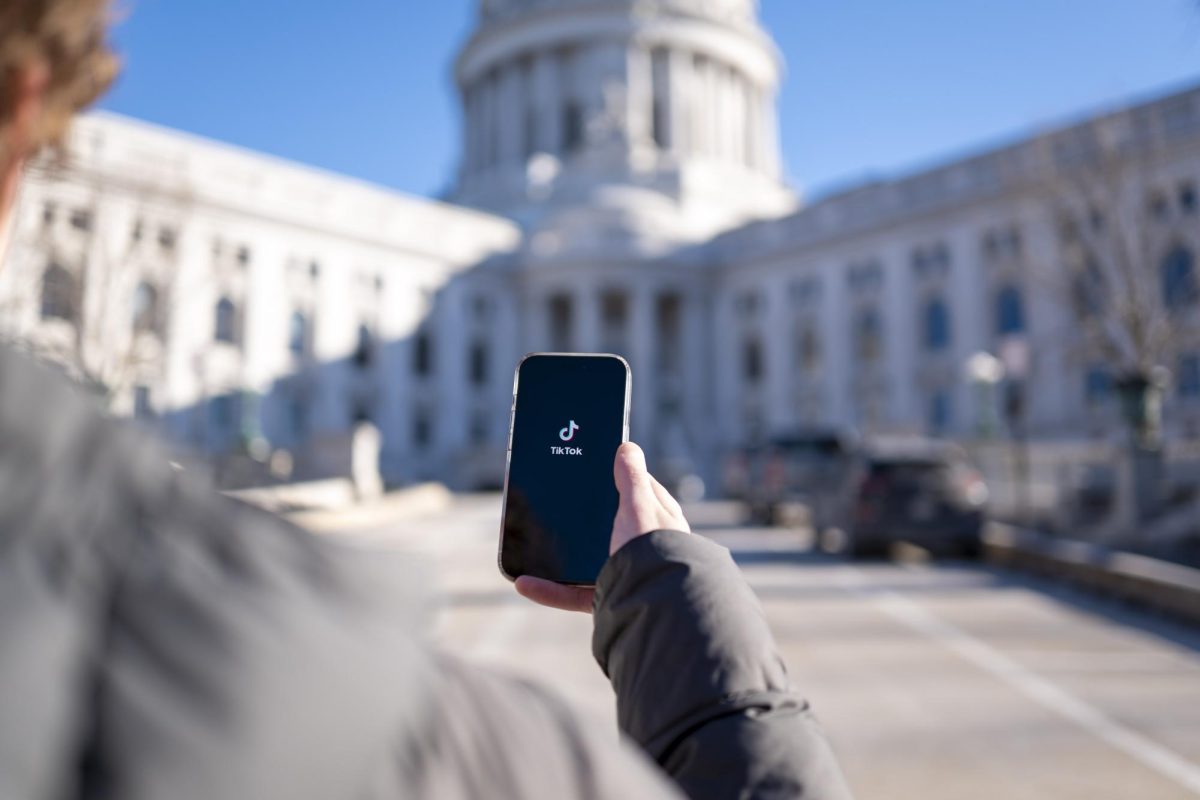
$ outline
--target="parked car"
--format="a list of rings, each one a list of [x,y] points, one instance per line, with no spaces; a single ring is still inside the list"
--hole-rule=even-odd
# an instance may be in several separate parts
[[[801,507],[807,510],[810,523],[818,530],[832,523],[834,506],[831,501],[846,478],[846,473],[852,464],[853,440],[849,435],[833,430],[802,430],[775,436],[763,445],[739,451],[727,464],[727,488],[733,487],[729,495],[745,502],[754,521],[766,524],[776,524],[781,520],[784,508]]]
[[[877,442],[860,449],[837,497],[834,526],[841,541],[837,549],[855,558],[886,554],[894,542],[906,541],[940,554],[950,553],[972,558],[980,554],[988,490],[982,476],[970,463],[964,451],[956,445],[928,440],[904,440],[897,442]]]

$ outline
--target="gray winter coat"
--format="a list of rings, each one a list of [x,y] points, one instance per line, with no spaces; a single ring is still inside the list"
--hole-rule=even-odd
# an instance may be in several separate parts
[[[835,760],[803,700],[791,688],[762,614],[726,550],[697,536],[663,530],[638,539],[619,551],[605,568],[596,591],[594,655],[614,686],[624,742],[586,723],[544,688],[487,672],[434,649],[420,634],[421,601],[394,557],[349,551],[256,510],[219,497],[172,471],[154,444],[120,424],[107,421],[46,371],[0,349],[0,799],[96,798],[186,800],[375,800],[379,798],[620,798],[848,798]]]

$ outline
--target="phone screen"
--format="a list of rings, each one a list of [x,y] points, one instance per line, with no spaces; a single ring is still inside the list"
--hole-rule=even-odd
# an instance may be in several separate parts
[[[518,367],[500,550],[500,570],[510,578],[528,575],[570,584],[593,585],[608,556],[611,531],[619,500],[613,480],[613,464],[616,451],[627,435],[629,371],[625,361],[613,355],[528,355]]]

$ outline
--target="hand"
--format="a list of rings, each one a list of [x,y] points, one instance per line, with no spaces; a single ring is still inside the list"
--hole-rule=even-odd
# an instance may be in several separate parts
[[[666,529],[691,532],[679,504],[669,493],[647,470],[644,453],[635,443],[624,443],[617,451],[614,466],[614,477],[620,500],[610,540],[610,555],[614,553],[634,538],[658,530]],[[592,611],[594,592],[593,588],[568,586],[538,578],[523,576],[518,578],[515,585],[519,594],[537,603],[558,609],[588,613]]]

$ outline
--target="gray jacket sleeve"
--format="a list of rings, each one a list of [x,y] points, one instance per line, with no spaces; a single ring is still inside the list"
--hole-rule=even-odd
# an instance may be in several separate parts
[[[798,798],[827,800],[851,797],[839,767],[805,700],[793,690],[758,602],[726,549],[702,537],[673,531],[659,531],[633,540],[612,557],[597,580],[593,653],[616,691],[619,725],[694,798]]]

